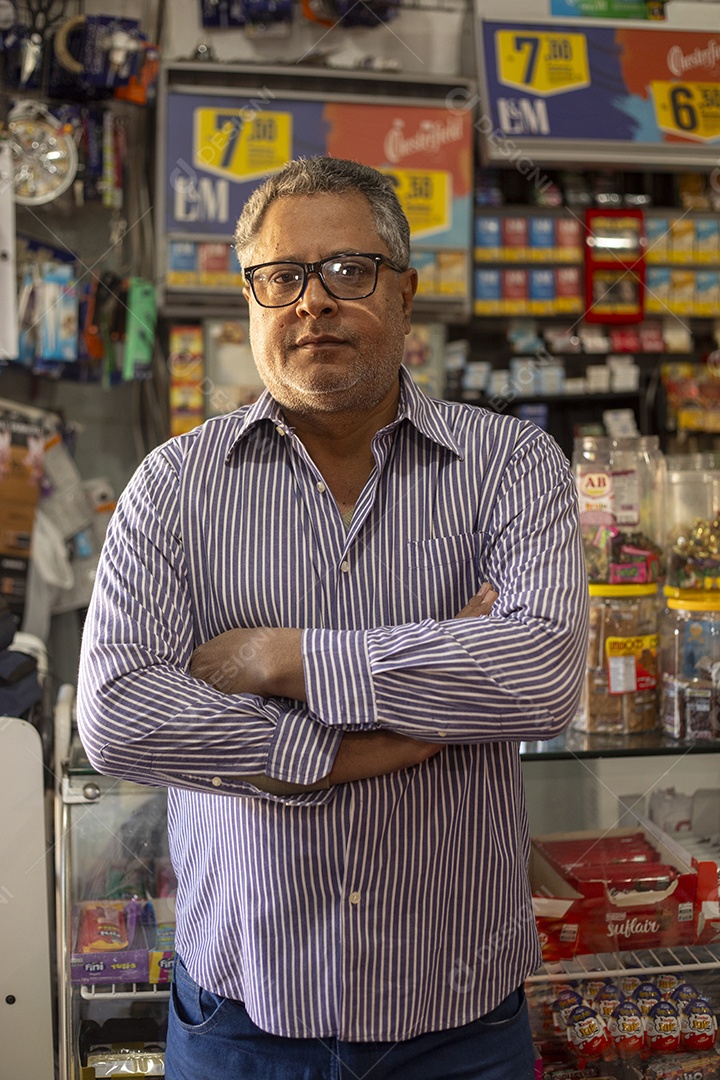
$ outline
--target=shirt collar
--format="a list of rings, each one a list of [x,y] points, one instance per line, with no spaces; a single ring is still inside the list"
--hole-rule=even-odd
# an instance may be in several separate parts
[[[403,365],[400,370],[400,396],[397,414],[390,428],[396,427],[405,420],[414,426],[421,434],[449,450],[462,459],[464,455],[460,445],[455,437],[439,403],[425,395]],[[266,420],[287,430],[280,407],[266,389],[254,404],[243,413],[240,425],[235,431],[225,459],[227,464],[238,444],[251,429]]]

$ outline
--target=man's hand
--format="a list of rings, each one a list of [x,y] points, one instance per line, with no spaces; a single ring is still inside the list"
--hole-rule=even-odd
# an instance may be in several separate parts
[[[376,730],[367,732],[345,732],[329,776],[329,786],[392,773],[420,764],[436,754],[443,748],[443,744],[420,741],[385,730]]]
[[[199,646],[191,657],[190,674],[226,694],[250,693],[264,697],[281,696],[303,701],[306,697],[301,651],[302,631],[298,629],[258,627],[230,630]]]
[[[489,582],[484,582],[478,591],[457,614],[454,618],[472,618],[490,614],[493,606],[499,595]]]
[[[265,697],[280,696],[305,701],[306,697],[301,651],[302,630],[298,629],[259,627],[234,629],[221,634],[198,647],[192,655],[190,669],[192,675],[226,694],[250,693]],[[498,594],[487,581],[454,618],[473,618],[489,614]]]

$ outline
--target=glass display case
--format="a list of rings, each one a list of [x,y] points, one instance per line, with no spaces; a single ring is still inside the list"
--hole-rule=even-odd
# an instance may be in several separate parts
[[[87,761],[78,738],[73,738],[62,770],[57,801],[58,901],[59,1033],[60,1080],[80,1080],[81,1069],[96,1066],[98,1076],[114,1075],[112,1061],[117,1071],[121,1054],[127,1073],[131,1059],[137,1073],[162,1076],[169,991],[173,963],[175,883],[168,854],[166,822],[166,791],[98,775]]]
[[[60,1080],[81,1080],[81,1069],[117,1054],[130,1043],[144,1058],[145,1074],[162,1076],[170,979],[172,974],[175,883],[169,861],[166,831],[166,791],[99,776],[90,765],[75,735],[63,760],[57,800],[58,960],[60,973]],[[520,744],[532,835],[582,830],[612,831],[637,822],[636,813],[646,811],[650,791],[672,785],[689,793],[717,787],[720,742],[684,743],[657,732],[621,737],[569,731],[551,742]],[[617,985],[625,978],[656,981],[661,973],[685,976],[720,1003],[720,932],[717,939],[675,947],[665,946],[573,956],[543,966],[527,983],[540,1042],[548,1035],[543,1026],[559,985],[582,987],[594,977]]]

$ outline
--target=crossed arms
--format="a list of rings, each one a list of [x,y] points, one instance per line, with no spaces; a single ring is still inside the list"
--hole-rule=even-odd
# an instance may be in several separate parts
[[[301,648],[302,630],[262,627],[227,631],[194,650],[190,668],[191,674],[224,694],[250,693],[263,697],[283,697],[305,702],[307,698]],[[344,732],[330,773],[318,783],[301,787],[292,784],[293,790],[313,790],[397,771],[421,763],[439,752],[444,744],[417,739],[381,729],[367,732]],[[475,618],[488,615],[498,595],[486,581],[455,618]],[[253,784],[262,790],[281,791],[280,787],[261,775],[252,777]]]

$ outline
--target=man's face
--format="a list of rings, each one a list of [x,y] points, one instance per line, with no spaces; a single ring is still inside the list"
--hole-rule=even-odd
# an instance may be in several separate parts
[[[396,394],[405,334],[409,332],[411,304],[418,279],[413,269],[399,273],[381,264],[375,293],[361,300],[336,300],[327,293],[317,274],[311,274],[301,299],[285,308],[261,308],[247,287],[244,291],[250,307],[250,338],[257,369],[272,395],[287,412],[305,415],[343,411],[369,411]],[[378,234],[367,199],[358,193],[340,195],[326,194],[280,197],[269,207],[251,254],[252,265],[276,261],[315,262],[339,253],[390,253]]]

